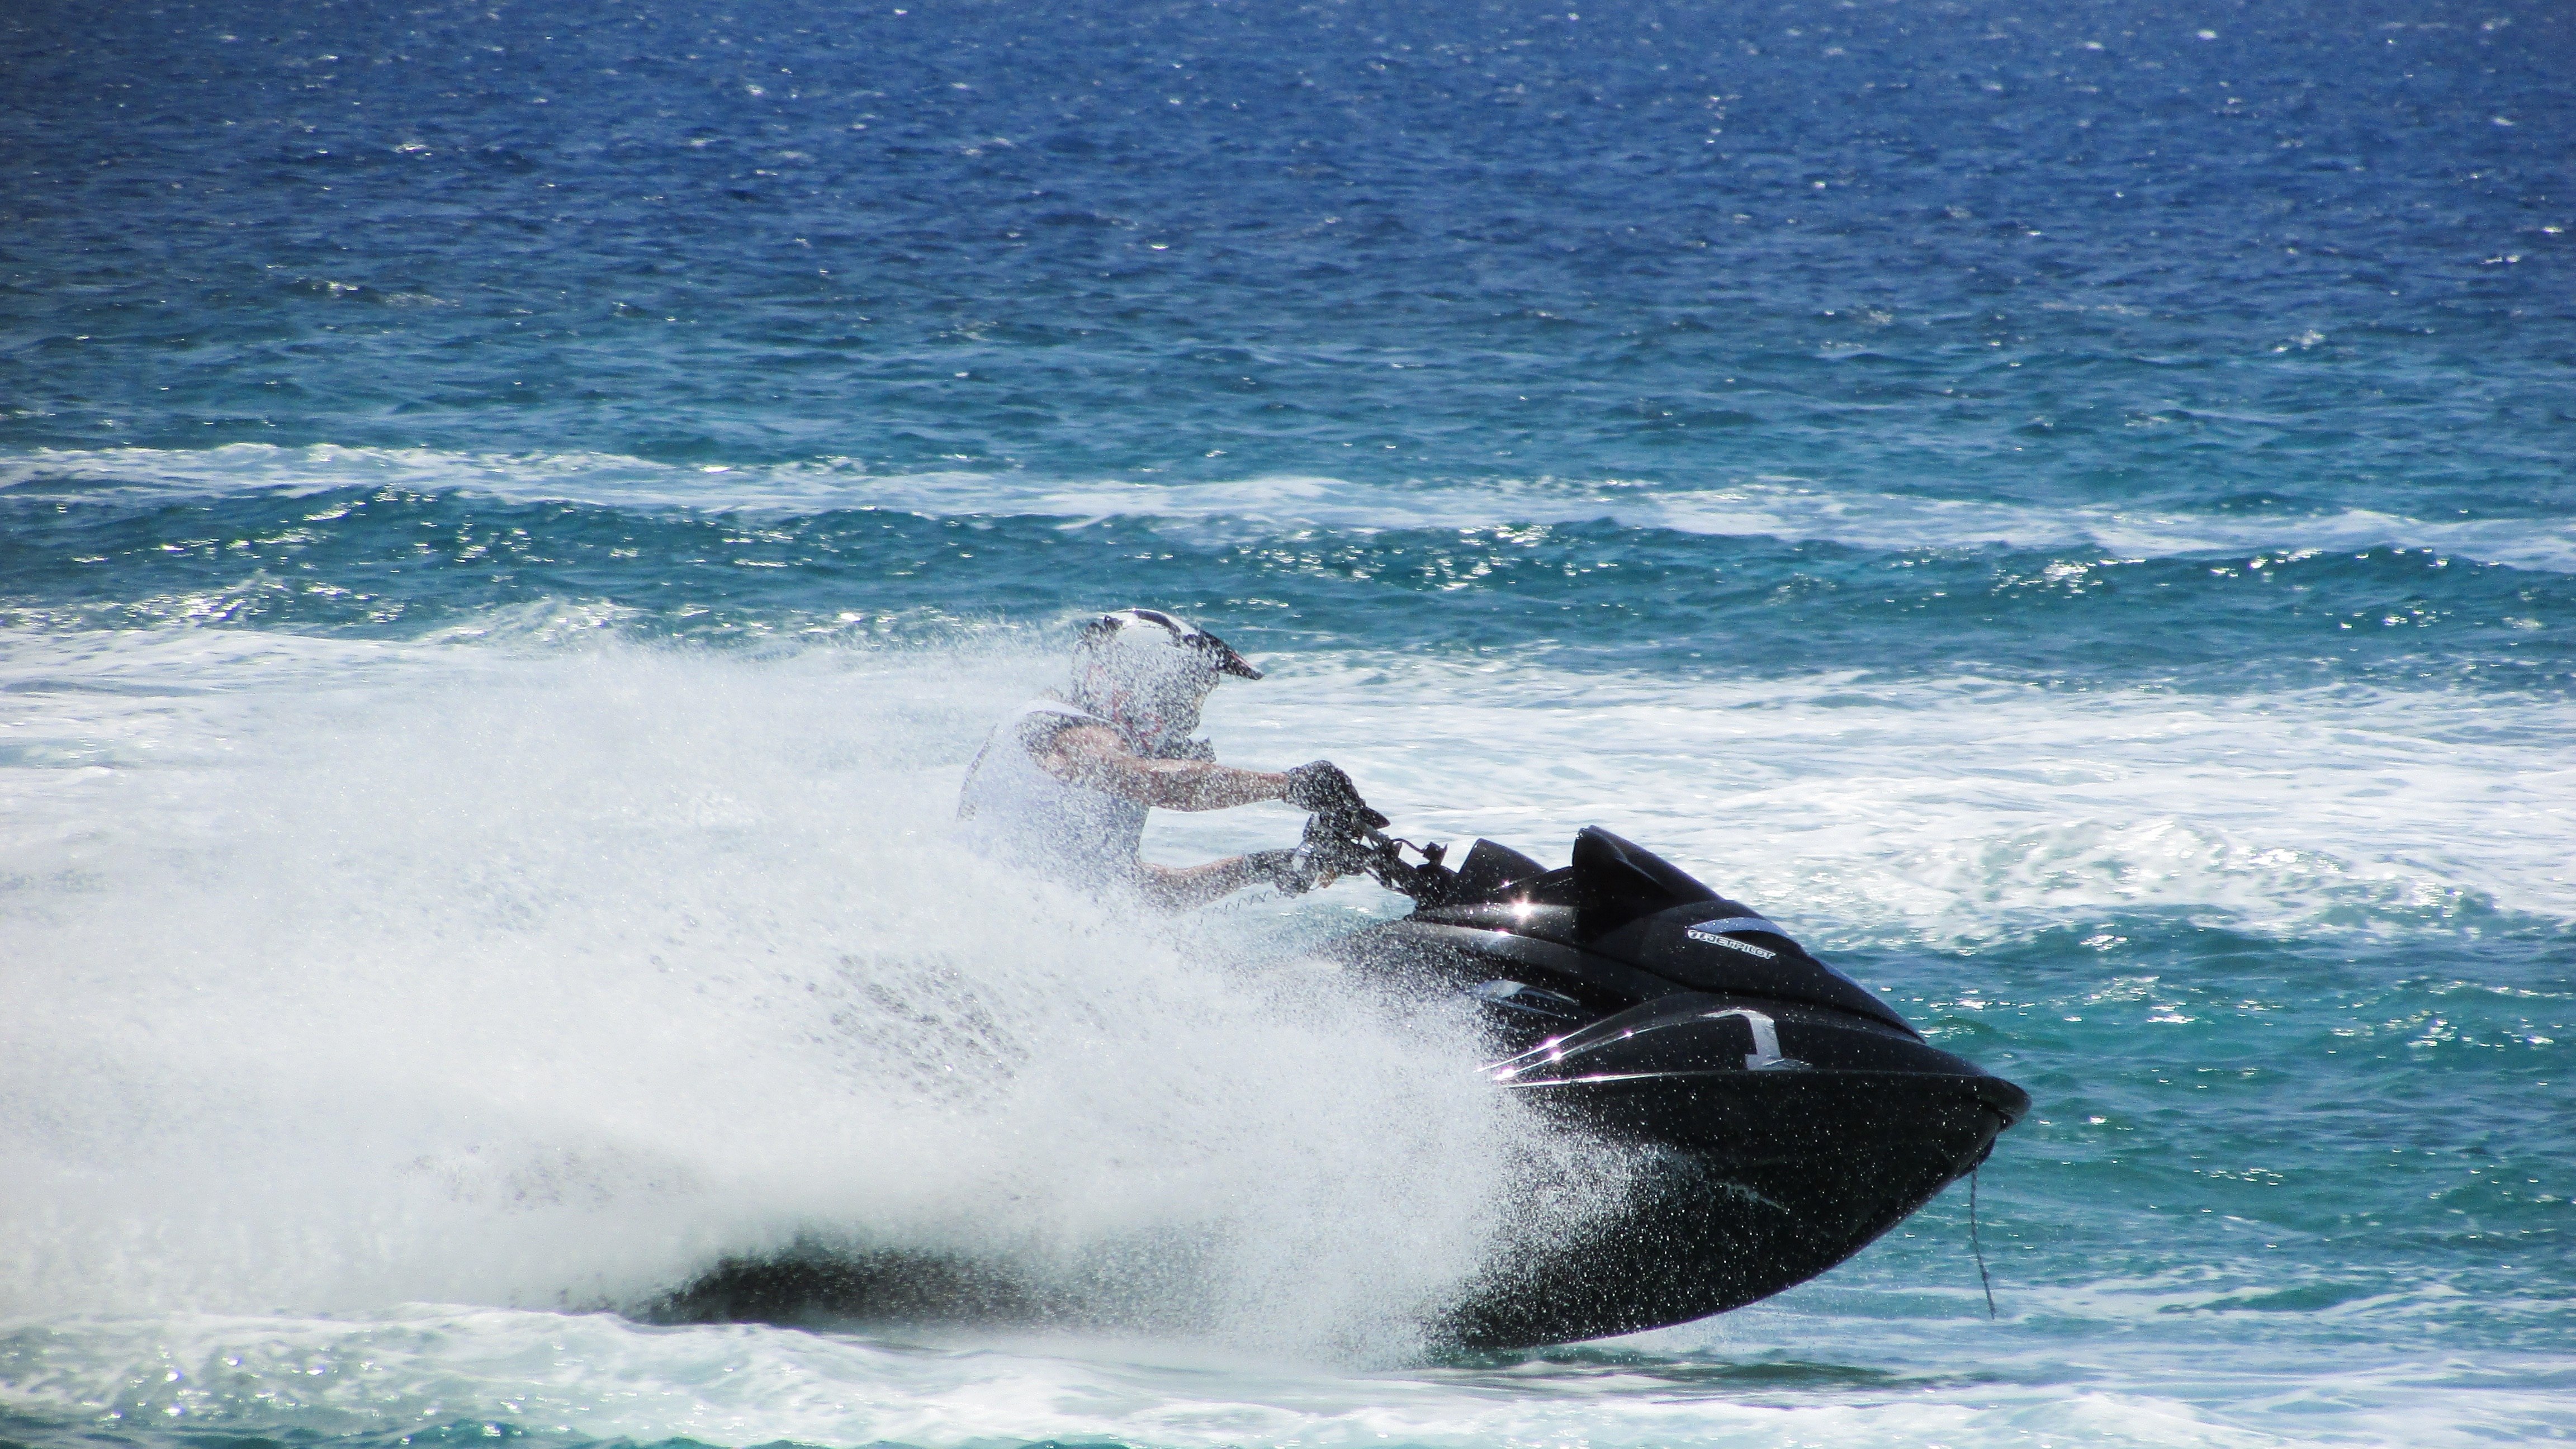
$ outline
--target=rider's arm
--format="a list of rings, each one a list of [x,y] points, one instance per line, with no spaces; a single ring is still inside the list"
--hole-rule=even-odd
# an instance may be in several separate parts
[[[1158,759],[1135,755],[1110,728],[1086,723],[1063,729],[1032,750],[1032,758],[1051,776],[1155,807],[1183,811],[1206,811],[1284,798],[1290,786],[1287,774],[1237,769],[1207,761]],[[1190,870],[1210,872],[1233,862],[1216,862]],[[1236,887],[1230,885],[1214,890],[1206,899]]]
[[[1149,904],[1164,911],[1176,911],[1201,905],[1253,884],[1278,884],[1275,862],[1246,854],[1184,868],[1141,863],[1138,885]],[[1330,884],[1335,877],[1327,873],[1316,878],[1308,888]]]

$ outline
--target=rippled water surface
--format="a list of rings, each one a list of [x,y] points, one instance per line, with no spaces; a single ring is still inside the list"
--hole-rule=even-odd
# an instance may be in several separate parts
[[[2563,6],[1905,5],[461,4],[422,4],[17,6],[0,25],[0,876],[0,1440],[36,1447],[482,1442],[880,1445],[2482,1444],[2563,1437],[2576,1400],[2576,870],[2575,35]],[[1425,1345],[1420,1316],[1491,1253],[1511,1175],[1562,1146],[1481,1090],[1458,1023],[1385,1021],[1282,953],[1394,909],[1363,884],[1145,927],[993,878],[943,840],[957,776],[994,718],[1048,682],[1082,612],[1144,602],[1196,617],[1269,670],[1210,706],[1225,757],[1272,768],[1329,755],[1417,836],[1489,835],[1554,860],[1587,822],[1645,841],[1788,926],[1926,1030],[2034,1094],[1976,1184],[1989,1319],[1959,1188],[1823,1279],[1722,1319],[1606,1344],[1467,1359]],[[621,1315],[718,1260],[813,1234],[1105,1274],[1108,1327],[917,1332],[656,1326]],[[1288,842],[1295,818],[1272,807],[1156,824],[1162,859]]]

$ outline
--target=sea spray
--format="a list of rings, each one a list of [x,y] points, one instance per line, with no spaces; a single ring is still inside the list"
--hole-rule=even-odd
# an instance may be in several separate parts
[[[16,951],[48,969],[14,978],[6,1067],[8,1312],[114,1308],[325,1309],[412,1300],[582,1307],[646,1304],[722,1259],[814,1245],[959,1257],[1074,1292],[1086,1320],[1315,1346],[1395,1343],[1509,1235],[1514,1176],[1559,1147],[1478,1079],[1476,1032],[1465,1019],[1387,1016],[1286,955],[1256,910],[1180,928],[999,875],[947,842],[956,770],[986,725],[1048,669],[1028,656],[813,651],[763,660],[611,645],[410,647],[361,693],[318,690],[305,652],[284,640],[263,659],[215,654],[201,675],[132,710],[189,713],[221,749],[91,780],[67,869],[10,893]]]

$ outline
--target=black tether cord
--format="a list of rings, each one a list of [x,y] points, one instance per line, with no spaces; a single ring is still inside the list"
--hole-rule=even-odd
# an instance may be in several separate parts
[[[1970,1221],[1972,1252],[1975,1257],[1991,1320],[1997,1317],[1996,1307],[1986,1266],[1983,1257],[1978,1231],[1977,1198],[1978,1170],[1972,1169],[1971,1180]]]

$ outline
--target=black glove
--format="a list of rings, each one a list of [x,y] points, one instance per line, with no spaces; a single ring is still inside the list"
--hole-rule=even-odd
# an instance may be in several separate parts
[[[1330,816],[1310,816],[1303,833],[1300,846],[1294,853],[1301,868],[1313,874],[1339,876],[1359,873],[1378,857],[1378,851],[1340,829]]]
[[[1331,879],[1360,873],[1374,857],[1371,851],[1358,843],[1314,831],[1310,826],[1306,842],[1296,849],[1253,852],[1245,857],[1262,878],[1286,895],[1301,895]]]
[[[1260,874],[1262,878],[1285,895],[1300,895],[1313,888],[1317,877],[1299,858],[1305,852],[1294,850],[1268,850],[1248,854],[1245,858]]]
[[[1363,829],[1379,829],[1389,824],[1388,818],[1367,806],[1347,774],[1327,761],[1316,761],[1286,771],[1289,787],[1283,799],[1296,808],[1349,823]]]

